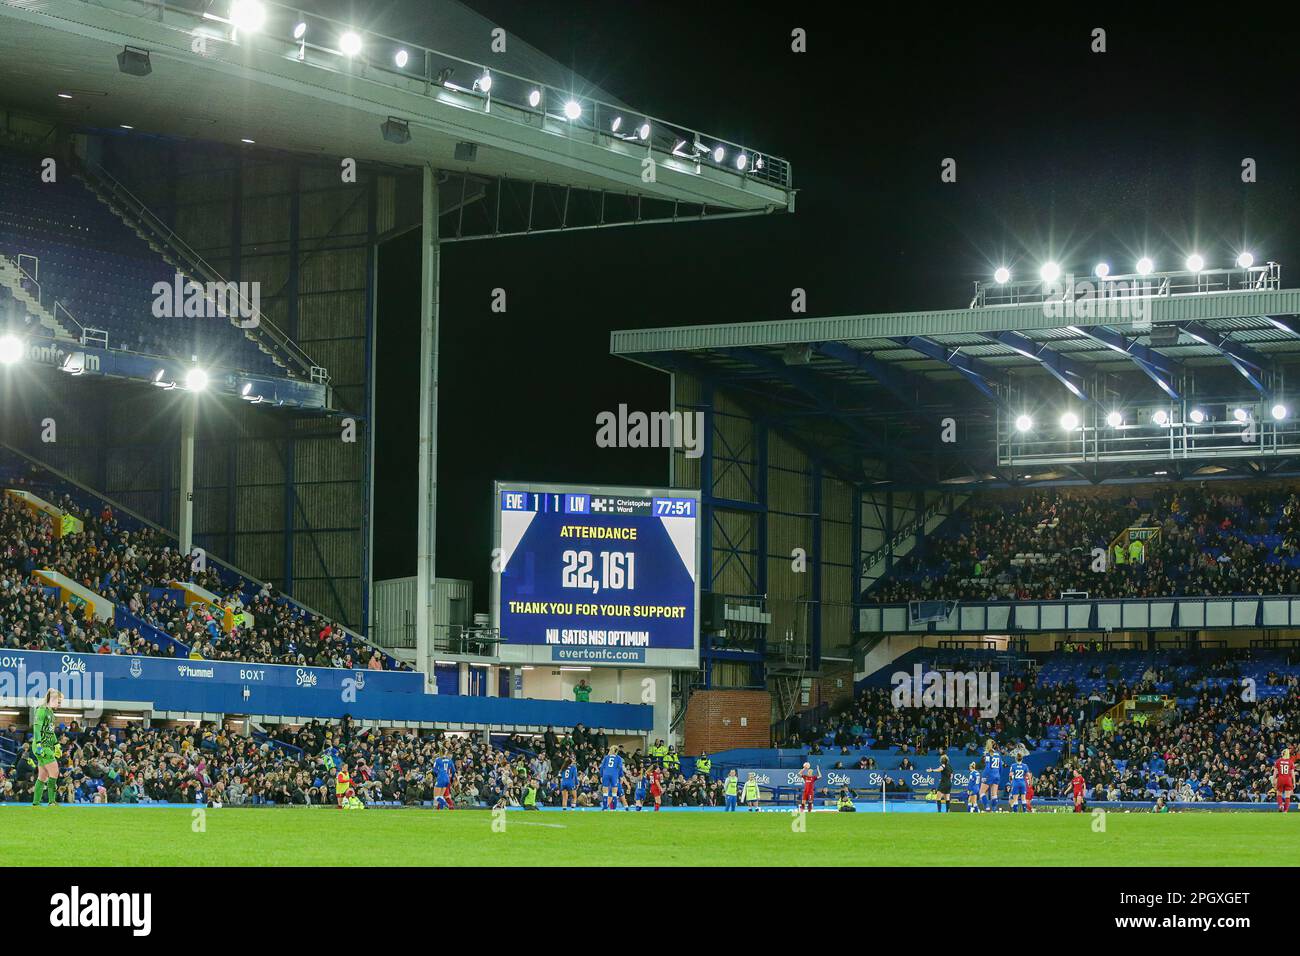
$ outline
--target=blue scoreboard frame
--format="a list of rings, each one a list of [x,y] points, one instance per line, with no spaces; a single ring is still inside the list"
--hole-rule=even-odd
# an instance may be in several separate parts
[[[621,667],[698,668],[699,641],[700,497],[696,490],[572,485],[497,481],[494,487],[494,539],[491,612],[493,625],[501,631],[500,659],[505,663]]]

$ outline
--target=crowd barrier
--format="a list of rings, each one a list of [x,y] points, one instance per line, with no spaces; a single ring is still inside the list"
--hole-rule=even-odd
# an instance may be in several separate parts
[[[466,696],[424,693],[422,675],[408,671],[376,671],[151,657],[0,650],[0,698],[12,704],[43,692],[47,686],[58,686],[70,700],[145,704],[154,711],[235,714],[284,718],[329,719],[349,715],[355,718],[401,724],[427,724],[454,729],[507,729],[539,731],[549,727],[571,727],[580,723],[590,728],[638,734],[651,730],[653,709],[650,705]]]

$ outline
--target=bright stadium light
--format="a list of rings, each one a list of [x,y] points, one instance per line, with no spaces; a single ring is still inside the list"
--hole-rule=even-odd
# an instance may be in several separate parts
[[[617,133],[621,127],[623,119],[621,115],[615,117],[611,124],[611,132]]]
[[[480,92],[489,93],[492,86],[492,79],[489,72],[485,70],[481,76],[475,82],[475,86]]]
[[[258,0],[231,0],[229,19],[237,31],[250,33],[258,32],[264,26],[267,14],[265,6]]]
[[[19,362],[23,355],[23,343],[15,334],[5,334],[0,337],[0,364],[8,366]]]
[[[1159,426],[1166,426],[1170,420],[1167,411],[1163,409],[1157,409],[1152,415],[1152,421]]]
[[[361,36],[356,31],[347,31],[340,36],[339,41],[339,48],[342,53],[349,57],[355,57],[361,52],[363,44]]]
[[[638,128],[638,135],[641,140],[644,141],[650,137],[651,127],[649,122],[645,122]]]
[[[742,153],[743,154],[738,155],[735,161],[738,170],[743,171],[748,164],[748,156]]]
[[[395,63],[398,68],[405,68],[409,60],[409,53],[404,49],[399,49],[396,53],[394,59]]]
[[[1028,431],[1032,428],[1033,422],[1031,417],[1026,414],[1020,414],[1015,420],[1015,426],[1016,430],[1023,433]]]
[[[299,21],[295,26],[293,32],[293,38],[296,40],[302,40],[304,37],[307,30],[307,23]]]
[[[722,163],[725,158],[725,149],[721,146],[716,146],[712,154],[715,163]]]
[[[1203,257],[1198,254],[1194,253],[1186,259],[1185,264],[1188,271],[1199,272],[1203,270],[1205,265]]]
[[[1136,272],[1140,275],[1149,275],[1154,269],[1154,264],[1152,259],[1146,256],[1142,256],[1136,264]]]
[[[1251,267],[1255,261],[1252,253],[1246,251],[1243,252],[1237,257],[1236,262],[1238,268],[1247,269]]]
[[[1288,414],[1288,409],[1283,403],[1277,403],[1272,407],[1271,412],[1273,418],[1278,421],[1281,421],[1287,418]]]
[[[1234,420],[1240,423],[1244,423],[1248,421],[1249,417],[1248,411],[1244,408],[1238,407],[1233,410],[1233,416]]]
[[[1064,431],[1069,432],[1076,430],[1079,426],[1079,418],[1074,412],[1065,412],[1060,419],[1060,426]]]
[[[1118,428],[1122,426],[1123,422],[1123,417],[1121,413],[1117,411],[1111,411],[1106,417],[1106,421],[1109,427],[1114,428]]]
[[[541,98],[541,91],[533,88],[528,95],[528,102],[531,107],[536,108],[540,104]]]
[[[1011,274],[1008,268],[1004,267],[998,267],[994,273],[994,281],[998,284],[1004,284],[1010,279]]]
[[[1040,271],[1040,277],[1043,281],[1048,283],[1056,281],[1059,277],[1061,273],[1059,265],[1053,261],[1048,261],[1041,266]]]
[[[573,99],[570,99],[565,102],[563,109],[564,115],[569,121],[574,121],[580,118],[582,113],[582,108],[579,102]]]
[[[1102,262],[1097,264],[1094,270],[1094,273],[1096,277],[1104,279],[1109,275],[1110,269],[1109,265],[1105,262]]]
[[[206,389],[209,380],[208,375],[203,369],[195,367],[190,369],[186,374],[185,381],[185,388],[194,392],[200,392]]]
[[[1194,408],[1190,410],[1188,418],[1195,424],[1200,424],[1204,422],[1206,418],[1205,412],[1199,408]]]

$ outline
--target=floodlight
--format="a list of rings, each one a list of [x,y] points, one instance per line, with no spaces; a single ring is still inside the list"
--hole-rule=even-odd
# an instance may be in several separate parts
[[[1117,411],[1111,411],[1106,417],[1107,424],[1112,428],[1119,428],[1123,423],[1123,417],[1121,413]]]
[[[582,113],[582,108],[579,102],[573,99],[565,101],[563,109],[564,115],[568,120],[573,121],[579,119]]]
[[[251,33],[259,31],[264,25],[266,20],[266,8],[260,0],[231,0],[229,19],[237,31]]]
[[[1233,416],[1234,420],[1240,423],[1244,423],[1248,421],[1249,417],[1248,411],[1244,408],[1238,407],[1233,410]]]
[[[643,141],[648,139],[650,135],[651,129],[649,122],[645,122],[639,127],[638,134],[639,138]]]
[[[1108,264],[1103,262],[1097,264],[1094,270],[1094,273],[1096,277],[1104,279],[1109,275],[1110,268]]]
[[[1205,265],[1203,257],[1194,253],[1188,257],[1185,263],[1187,270],[1195,272],[1199,272],[1203,270]]]
[[[1020,414],[1015,420],[1015,427],[1018,432],[1026,432],[1030,430],[1033,424],[1032,419],[1028,414]]]
[[[151,72],[151,64],[149,51],[127,46],[117,56],[119,70],[123,73],[136,76],[148,76]]]
[[[540,90],[534,89],[529,92],[528,101],[530,107],[537,108],[541,100],[541,94]]]
[[[1154,263],[1149,257],[1143,256],[1136,264],[1136,272],[1140,275],[1149,275],[1154,269]]]
[[[1271,412],[1273,418],[1278,421],[1284,420],[1288,415],[1288,409],[1283,403],[1277,403],[1272,407]]]
[[[715,162],[719,163],[723,162],[725,155],[725,149],[721,146],[717,146],[713,151],[712,155]]]
[[[1195,424],[1200,424],[1204,422],[1206,418],[1206,416],[1203,410],[1199,408],[1194,408],[1190,410],[1188,418]]]
[[[1040,278],[1045,282],[1050,283],[1056,281],[1059,277],[1061,273],[1059,265],[1053,261],[1047,261],[1040,269]]]
[[[738,169],[742,171],[745,169],[748,163],[748,156],[742,153],[743,154],[738,155],[735,162]]]
[[[1236,258],[1236,263],[1239,268],[1246,269],[1250,268],[1254,262],[1253,254],[1249,252],[1243,252]]]
[[[1074,412],[1065,412],[1060,419],[1060,425],[1063,430],[1069,432],[1076,430],[1079,426],[1079,418]]]
[[[363,45],[361,36],[357,32],[349,30],[341,35],[339,39],[339,48],[342,53],[349,57],[354,57],[360,53]]]
[[[1005,267],[998,267],[994,273],[994,279],[997,284],[1004,284],[1010,279],[1011,275],[1010,271]]]
[[[381,126],[381,135],[385,141],[400,145],[410,142],[411,136],[410,132],[409,121],[403,120],[390,116]]]
[[[307,28],[307,23],[299,21],[295,26],[293,32],[293,38],[296,40],[301,40],[304,38]]]
[[[611,124],[611,132],[618,132],[622,125],[622,115],[615,117]]]
[[[481,76],[475,82],[475,86],[480,92],[489,93],[492,86],[492,79],[489,72],[485,70]]]
[[[1156,425],[1163,426],[1167,425],[1169,422],[1169,416],[1166,410],[1162,409],[1157,409],[1152,415],[1152,420]]]
[[[5,334],[0,337],[0,364],[7,365],[12,365],[21,360],[23,353],[23,343],[15,334]]]
[[[398,68],[405,68],[409,60],[409,53],[404,49],[399,49],[396,53],[394,58],[395,64]]]
[[[203,391],[208,385],[208,375],[203,369],[195,367],[190,369],[186,374],[185,382],[185,386],[189,391],[199,392]]]

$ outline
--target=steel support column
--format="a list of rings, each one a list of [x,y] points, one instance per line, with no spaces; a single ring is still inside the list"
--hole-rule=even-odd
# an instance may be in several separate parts
[[[179,542],[181,553],[188,555],[193,548],[193,518],[195,439],[197,416],[198,393],[186,393],[182,398],[180,449],[180,497]]]
[[[440,268],[438,221],[439,196],[436,171],[426,163],[423,169],[422,200],[421,299],[419,452],[418,467],[418,516],[416,622],[416,666],[425,676],[427,686],[436,686],[430,678],[433,673],[432,652],[433,602],[436,575],[436,519],[439,337],[439,290]]]

